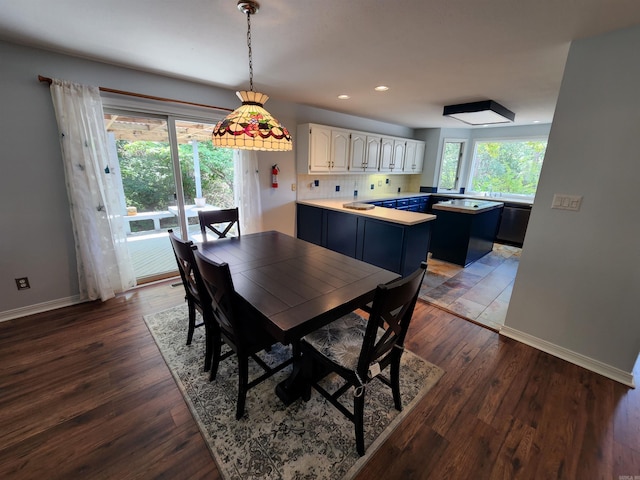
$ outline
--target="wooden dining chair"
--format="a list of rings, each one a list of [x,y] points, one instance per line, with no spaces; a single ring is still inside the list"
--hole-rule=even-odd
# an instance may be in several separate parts
[[[193,242],[183,240],[176,236],[172,229],[168,230],[169,236],[185,291],[185,297],[188,307],[188,318],[187,345],[191,344],[195,328],[204,326],[205,332],[205,355],[204,368],[206,372],[211,366],[211,355],[214,338],[219,336],[218,328],[213,318],[209,296],[195,261],[192,248]],[[196,323],[196,311],[199,311],[203,319],[201,323]]]
[[[312,386],[355,425],[356,449],[361,456],[365,454],[364,437],[364,408],[367,385],[376,378],[391,388],[396,410],[402,410],[399,381],[400,375],[400,362],[404,347],[404,342],[426,269],[426,263],[422,262],[421,267],[406,277],[377,287],[368,320],[354,312],[346,315],[328,325],[303,337],[300,344],[305,382],[304,400],[309,401]],[[318,371],[324,376],[333,371],[344,379],[344,384],[333,392],[329,392],[319,384]],[[353,410],[349,410],[338,399],[353,387]],[[389,377],[380,374],[389,366]]]
[[[209,230],[217,236],[216,238],[225,238],[232,228],[236,225],[237,236],[240,236],[239,210],[236,206],[236,208],[217,210],[202,210],[198,211],[198,215],[201,233],[204,241],[207,241],[207,230]]]
[[[195,248],[195,258],[211,300],[213,316],[219,327],[221,338],[236,355],[238,363],[238,393],[236,413],[236,419],[240,419],[244,414],[247,391],[293,362],[291,357],[271,368],[256,354],[263,350],[269,350],[277,341],[259,323],[248,307],[241,301],[234,288],[228,264],[224,263],[219,264],[208,259]],[[213,345],[210,380],[215,379],[219,362],[226,357],[221,356],[221,342],[216,340]],[[263,369],[265,373],[249,382],[248,375],[248,365],[250,357]]]

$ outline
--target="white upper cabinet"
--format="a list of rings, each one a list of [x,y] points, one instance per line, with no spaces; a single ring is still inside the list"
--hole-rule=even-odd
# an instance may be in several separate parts
[[[405,159],[403,169],[403,173],[422,174],[425,150],[425,143],[421,141],[407,140],[406,142]]]
[[[299,172],[312,173],[342,173],[348,171],[349,157],[349,140],[350,132],[346,130],[311,124],[298,125],[296,152]]]
[[[309,163],[309,172],[329,172],[331,168],[331,129],[317,126],[313,126],[310,130]]]
[[[336,129],[331,129],[331,165],[332,171],[347,172],[349,167],[350,139],[350,132],[346,130]]]
[[[352,130],[351,135],[350,162],[350,173],[373,172],[378,171],[378,164],[380,153],[380,144],[381,136],[371,135],[361,132],[353,132]]]
[[[381,136],[367,135],[366,138],[367,145],[366,154],[366,166],[365,171],[372,172],[378,171],[379,160],[380,156],[381,142]]]
[[[403,139],[394,139],[394,151],[392,167],[392,171],[402,172],[405,159],[406,151],[407,140]]]
[[[403,166],[405,159],[405,152],[407,140],[403,139],[388,137],[383,137],[381,143],[380,166],[380,172],[403,173]]]
[[[378,172],[401,173],[421,173],[424,153],[424,142],[396,137],[385,137],[375,134],[315,124],[302,124],[297,127],[296,150],[297,170],[299,174],[317,173],[321,174],[342,173],[373,173]]]
[[[350,172],[363,171],[366,167],[366,153],[367,147],[366,134],[360,134],[356,132],[351,132],[350,151]]]

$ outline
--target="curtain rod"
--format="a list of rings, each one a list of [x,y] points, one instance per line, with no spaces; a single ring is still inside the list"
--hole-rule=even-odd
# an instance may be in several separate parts
[[[208,108],[230,112],[234,111],[232,109],[226,108],[191,102],[173,99],[142,94],[120,90],[112,89],[104,87],[99,87],[100,92],[112,93],[129,96],[165,102],[182,104],[187,105]],[[45,82],[51,85],[53,81],[51,78],[38,75],[38,80],[41,82]]]

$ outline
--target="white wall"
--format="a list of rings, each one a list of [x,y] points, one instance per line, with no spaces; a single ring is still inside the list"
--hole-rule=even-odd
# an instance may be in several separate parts
[[[636,298],[640,290],[640,213],[637,193],[640,176],[640,161],[638,150],[640,123],[640,27],[636,27],[593,38],[576,41],[571,46],[557,105],[541,176],[503,333],[628,383],[640,348],[640,317]],[[550,209],[554,193],[583,195],[581,211],[575,212]]]
[[[2,173],[0,177],[0,219],[4,234],[0,243],[0,320],[13,316],[72,303],[78,292],[74,244],[56,123],[49,88],[37,80],[38,75],[69,80],[75,82],[235,109],[240,104],[234,92],[201,84],[136,71],[4,42],[0,42],[0,136]],[[289,186],[296,181],[294,152],[259,152],[259,161],[265,228],[293,234],[294,228],[296,193]],[[411,137],[414,131],[404,127],[270,99],[266,107],[294,133],[298,123],[316,122],[373,132],[387,132],[393,136]],[[281,189],[271,189],[270,168],[275,163],[279,164]],[[29,276],[32,289],[17,291],[14,278]]]

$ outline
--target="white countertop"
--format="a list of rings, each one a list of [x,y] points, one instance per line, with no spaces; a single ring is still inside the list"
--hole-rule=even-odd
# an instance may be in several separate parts
[[[359,196],[356,201],[352,198],[319,199],[297,200],[298,204],[327,209],[362,216],[373,218],[384,221],[405,225],[414,225],[430,221],[435,220],[436,216],[431,214],[422,213],[375,206],[375,208],[368,210],[357,210],[346,208],[342,204],[355,202],[362,203],[373,200]],[[415,194],[407,195],[406,193],[402,195],[398,194],[388,196],[388,199],[397,198],[406,198],[410,196],[418,196],[421,194]],[[381,196],[376,196],[374,200],[382,200]]]
[[[504,204],[501,202],[473,199],[454,199],[433,204],[432,208],[435,210],[444,210],[467,214],[475,214],[502,207]]]
[[[511,197],[500,197],[486,196],[463,194],[458,194],[442,192],[434,193],[428,194],[434,196],[442,196],[454,198],[469,199],[475,199],[483,201],[492,201],[513,204],[517,204],[525,206],[533,206],[533,200]]]

